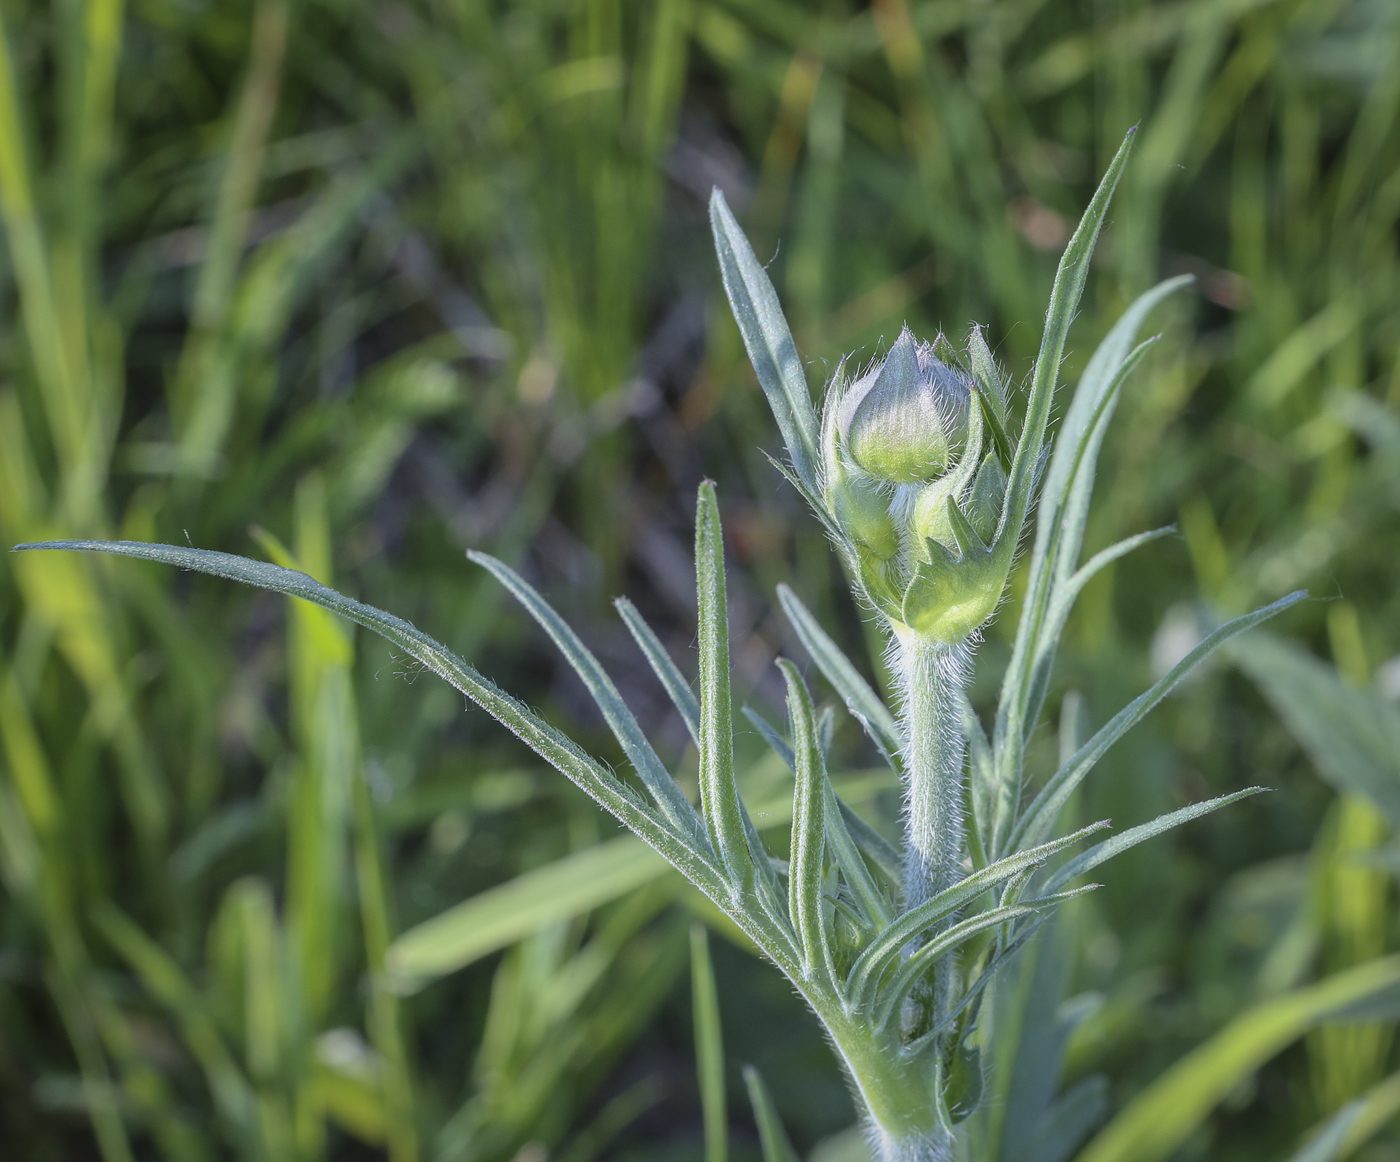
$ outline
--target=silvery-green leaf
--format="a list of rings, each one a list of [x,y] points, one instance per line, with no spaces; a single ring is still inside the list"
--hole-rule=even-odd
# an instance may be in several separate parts
[[[689,834],[694,843],[704,843],[704,827],[693,806],[681,791],[653,748],[614,684],[594,655],[538,592],[505,563],[488,554],[472,551],[467,554],[469,559],[490,571],[516,598],[549,635],[585,686],[615,737],[663,814],[677,830]]]
[[[1116,856],[1149,839],[1229,805],[1264,791],[1263,787],[1252,787],[1244,790],[1178,809],[1104,840],[1068,861],[1054,872],[1045,886],[1045,891],[1054,891],[1081,874],[1085,874]]]
[[[722,193],[716,187],[710,200],[710,216],[723,284],[754,369],[785,441],[795,472],[813,494],[816,490],[815,466],[818,459],[818,425],[806,378],[777,294],[732,213]]]
[[[625,598],[617,598],[614,604],[682,718],[693,741],[699,742],[699,703],[685,678],[660,641],[630,601]]]
[[[860,673],[820,625],[791,588],[781,583],[777,589],[780,604],[802,643],[823,675],[841,697],[852,715],[876,744],[891,766],[898,770],[897,757],[902,745],[898,726],[894,716]]]
[[[443,645],[398,617],[345,596],[298,571],[226,553],[175,546],[126,541],[56,541],[22,546],[18,548],[99,552],[164,563],[209,574],[310,601],[380,634],[455,687],[507,728],[677,867],[685,876],[712,897],[724,894],[713,858],[657,817],[632,791],[572,741],[489,680]]]

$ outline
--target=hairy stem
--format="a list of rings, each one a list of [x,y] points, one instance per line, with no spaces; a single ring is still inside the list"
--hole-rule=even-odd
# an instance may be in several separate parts
[[[954,1145],[952,1133],[940,1127],[929,1134],[895,1139],[881,1133],[877,1128],[870,1136],[872,1148],[872,1158],[879,1162],[952,1162]]]
[[[904,762],[906,779],[904,901],[906,909],[917,906],[954,883],[959,876],[964,842],[963,771],[966,742],[961,721],[961,706],[970,666],[971,649],[967,644],[945,645],[909,635],[896,638],[894,659],[903,697]],[[938,1016],[947,1007],[954,959],[949,955],[935,965],[931,989],[911,996],[908,1021],[917,1027]]]
[[[905,817],[906,838],[905,907],[914,907],[952,884],[958,876],[963,850],[963,771],[966,742],[961,721],[961,704],[969,672],[970,649],[966,642],[951,646],[923,641],[911,635],[896,639],[895,662],[903,699],[904,757],[907,778]]]

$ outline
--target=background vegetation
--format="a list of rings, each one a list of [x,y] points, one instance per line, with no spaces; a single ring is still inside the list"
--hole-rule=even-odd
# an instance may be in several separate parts
[[[1097,579],[1072,625],[1042,759],[1189,649],[1204,623],[1301,586],[1315,594],[1265,642],[1195,680],[1109,756],[1075,810],[1122,825],[1254,782],[1277,788],[1129,855],[1081,905],[1048,1004],[1070,997],[1062,1084],[1104,1075],[1094,1119],[1166,1100],[1127,1156],[1100,1137],[1095,1157],[1286,1158],[1310,1128],[1367,1094],[1374,1157],[1396,1150],[1392,1025],[1376,1011],[1314,1028],[1301,1018],[1225,1074],[1196,1058],[1190,1100],[1161,1098],[1169,1066],[1253,1012],[1395,949],[1392,819],[1400,802],[1400,612],[1393,580],[1400,492],[1400,14],[1384,0],[349,0],[7,0],[0,11],[0,539],[113,535],[267,554],[416,621],[606,755],[612,751],[579,683],[464,549],[483,548],[522,568],[609,665],[643,724],[682,757],[688,740],[608,601],[628,594],[692,673],[694,622],[689,500],[703,474],[718,480],[729,543],[737,694],[767,712],[781,704],[776,654],[804,658],[773,596],[785,579],[878,680],[881,666],[820,531],[764,458],[776,435],[719,294],[703,208],[712,185],[724,189],[779,285],[814,380],[846,353],[868,360],[907,322],[923,335],[980,321],[1013,377],[1027,373],[1059,248],[1128,124],[1143,128],[1074,334],[1069,376],[1128,298],[1165,273],[1196,274],[1111,432],[1088,548],[1170,521],[1181,531]],[[141,564],[42,554],[0,558],[0,1134],[16,1159],[564,1159],[701,1157],[686,930],[717,918],[568,785],[441,687],[319,611]],[[812,1021],[739,943],[712,940],[732,1095],[744,1061],[759,1064],[800,1152],[852,1157],[850,1104]],[[897,806],[854,724],[837,719],[849,792],[877,822]],[[782,812],[783,775],[752,736],[749,791]],[[989,698],[1010,642],[995,624],[980,652],[978,698]],[[756,1157],[758,1137],[742,1103],[730,1102],[734,1153]]]

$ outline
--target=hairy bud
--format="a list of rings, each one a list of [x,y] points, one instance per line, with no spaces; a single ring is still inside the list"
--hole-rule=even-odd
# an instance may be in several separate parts
[[[877,479],[901,485],[922,482],[943,475],[965,439],[970,391],[968,381],[951,370],[934,355],[931,346],[917,344],[906,326],[882,363],[852,385],[844,401],[844,441],[854,462]]]

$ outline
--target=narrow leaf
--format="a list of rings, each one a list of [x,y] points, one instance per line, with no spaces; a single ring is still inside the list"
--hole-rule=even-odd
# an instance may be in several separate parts
[[[1301,601],[1306,595],[1299,591],[1258,610],[1235,619],[1218,628],[1147,691],[1123,709],[1091,738],[1049,781],[1032,803],[1012,837],[1012,848],[1035,842],[1049,830],[1064,804],[1089,771],[1112,745],[1151,711],[1191,671],[1224,643]]]
[[[616,598],[614,605],[681,716],[693,741],[699,744],[700,720],[699,703],[688,683],[657,636],[631,602],[625,598]]]
[[[1246,798],[1265,791],[1264,787],[1253,787],[1182,808],[1132,828],[1092,846],[1057,869],[1046,884],[1045,890],[1051,892],[1137,845],[1158,835]]]
[[[1038,865],[1108,824],[1101,822],[1036,848],[1009,856],[967,877],[918,906],[902,914],[866,948],[853,966],[848,978],[848,994],[854,1002],[863,994],[869,983],[878,978],[908,942],[929,927],[985,892],[1000,885],[1029,868]]]
[[[789,913],[802,949],[804,974],[834,987],[835,979],[830,947],[825,927],[822,883],[824,871],[826,793],[829,785],[817,736],[814,709],[808,692],[795,665],[785,658],[778,661],[787,685],[787,700],[796,761],[794,803],[789,862]]]
[[[723,284],[750,359],[777,422],[796,473],[813,494],[816,490],[815,466],[818,458],[818,426],[806,378],[776,292],[729,208],[723,195],[716,187],[710,202],[710,216]]]
[[[1028,509],[1034,477],[1061,363],[1066,336],[1084,289],[1091,256],[1109,204],[1131,152],[1135,131],[1130,129],[1063,253],[1052,288],[1045,329],[1032,376],[1026,418],[1009,475],[1006,505],[998,533],[998,548],[1005,552],[1014,551]]]
[[[54,549],[101,552],[175,565],[306,600],[341,615],[385,637],[470,698],[655,849],[712,898],[728,896],[710,855],[686,842],[652,814],[636,795],[567,737],[503,691],[449,649],[400,618],[347,597],[294,570],[225,553],[141,542],[64,541],[16,546],[20,549]]]
[[[897,757],[902,748],[899,729],[894,716],[856,668],[821,627],[793,590],[784,583],[776,587],[780,604],[802,643],[823,675],[844,701],[849,711],[875,743],[892,767],[898,770]]]
[[[888,986],[881,990],[873,1016],[876,1025],[881,1028],[887,1024],[910,991],[939,958],[952,952],[979,933],[1033,913],[1036,909],[1028,905],[1015,905],[994,909],[968,918],[941,932],[911,955],[902,963]]]
[[[500,560],[487,554],[470,550],[468,558],[491,572],[512,594],[549,635],[585,686],[645,786],[668,821],[693,844],[703,842],[704,828],[693,806],[681,791],[653,748],[614,684],[594,655],[571,628],[531,585]]]
[[[754,856],[749,850],[743,813],[734,772],[727,614],[722,533],[714,484],[707,480],[700,485],[697,505],[696,558],[699,622],[698,642],[700,679],[700,790],[704,817],[713,844],[727,872],[732,888],[743,894],[753,889],[756,872]]]

